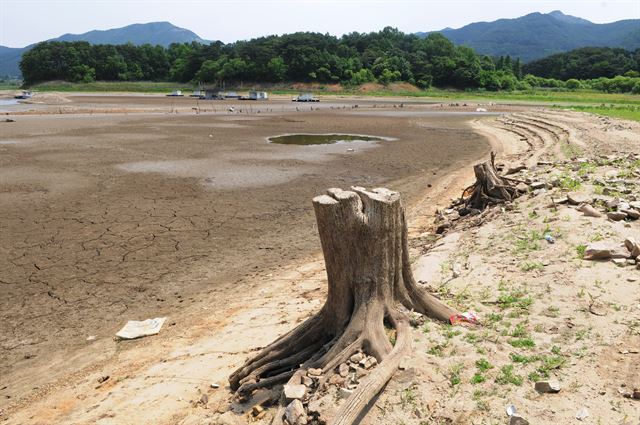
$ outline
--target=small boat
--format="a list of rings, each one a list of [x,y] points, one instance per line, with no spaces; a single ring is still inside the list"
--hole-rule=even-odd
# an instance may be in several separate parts
[[[176,90],[171,93],[172,94],[168,94],[165,96],[172,97],[181,97],[185,96],[183,95],[181,90]]]
[[[27,90],[23,90],[21,94],[14,96],[15,99],[28,99],[32,97],[32,92]]]

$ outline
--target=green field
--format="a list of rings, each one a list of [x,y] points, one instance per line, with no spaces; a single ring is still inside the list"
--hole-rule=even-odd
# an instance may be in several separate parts
[[[595,106],[573,105],[566,108],[569,109],[596,114],[630,120],[640,121],[640,107],[634,106]]]
[[[571,109],[619,118],[640,121],[640,95],[603,93],[590,90],[569,91],[544,89],[523,91],[502,92],[446,90],[433,88],[426,90],[381,89],[372,91],[363,91],[356,88],[342,88],[336,91],[336,86],[329,87],[320,85],[309,89],[319,95],[326,96],[400,97],[422,98],[426,100],[448,102],[471,101],[485,103],[489,102],[542,104],[554,107]],[[34,85],[32,90],[44,92],[126,92],[149,93],[169,93],[178,88],[188,95],[194,88],[191,84],[167,82],[108,82],[74,83],[56,81]],[[301,90],[292,88],[289,84],[262,88],[274,94],[289,95],[298,94]],[[7,84],[4,88],[0,83],[0,89],[18,89],[14,84]],[[244,88],[229,88],[234,90],[243,91],[249,90],[249,85]]]
[[[175,90],[182,90],[185,94],[189,94],[193,89],[193,85],[186,83],[160,82],[132,81],[128,82],[103,82],[81,83],[72,83],[60,81],[54,81],[34,85],[30,87],[33,91],[50,92],[125,92],[148,93],[169,93]]]

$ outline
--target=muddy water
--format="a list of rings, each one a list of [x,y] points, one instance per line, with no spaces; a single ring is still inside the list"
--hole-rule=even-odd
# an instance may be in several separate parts
[[[342,134],[290,134],[267,138],[271,144],[272,143],[290,145],[320,145],[327,144],[346,143],[356,141],[364,142],[379,141],[387,140],[379,137],[362,135]]]

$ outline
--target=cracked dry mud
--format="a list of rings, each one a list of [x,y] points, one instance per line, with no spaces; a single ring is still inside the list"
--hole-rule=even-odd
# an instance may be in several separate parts
[[[2,408],[62,377],[112,353],[112,336],[127,321],[168,315],[174,323],[187,308],[229,299],[245,289],[254,274],[299,261],[319,249],[310,199],[325,188],[355,184],[370,186],[387,184],[401,190],[408,201],[418,198],[429,183],[487,152],[489,146],[464,123],[470,117],[381,116],[372,110],[350,113],[328,111],[290,112],[258,116],[218,115],[70,115],[18,116],[16,122],[2,127],[0,151],[0,346],[0,373],[3,377]],[[392,142],[353,145],[357,152],[347,154],[345,145],[306,147],[268,145],[265,137],[295,131],[361,133],[398,138]],[[92,335],[97,336],[97,343],[85,340]]]

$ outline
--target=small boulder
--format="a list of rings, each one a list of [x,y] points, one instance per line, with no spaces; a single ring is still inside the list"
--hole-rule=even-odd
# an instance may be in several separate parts
[[[301,401],[296,399],[289,403],[285,409],[284,415],[287,422],[291,425],[307,425],[307,416],[303,405]]]
[[[535,390],[541,393],[558,393],[561,388],[559,382],[556,380],[549,380],[547,381],[540,381],[535,383]]]
[[[584,259],[589,260],[605,260],[613,258],[629,258],[629,251],[623,246],[619,246],[610,242],[595,242],[586,246]]]
[[[627,237],[624,242],[625,246],[630,253],[631,258],[636,258],[640,257],[640,244],[632,237]]]
[[[639,211],[632,209],[621,209],[620,211],[626,214],[627,214],[628,217],[634,220],[640,219],[640,211]]]
[[[286,402],[290,402],[294,400],[302,399],[305,395],[307,389],[305,385],[299,384],[284,384],[283,391]]]
[[[349,366],[345,363],[343,363],[339,365],[339,373],[341,377],[345,378],[348,376],[349,370]]]
[[[322,369],[310,368],[309,368],[307,372],[308,375],[311,376],[321,376],[322,374]]]
[[[625,219],[626,217],[627,219],[627,214],[623,212],[619,211],[612,211],[607,213],[607,216],[610,220],[615,221],[620,221]]]
[[[360,352],[359,352],[355,354],[354,354],[350,357],[350,361],[354,363],[359,363],[362,359],[366,358],[365,357],[364,353]]]
[[[572,205],[577,205],[590,203],[592,199],[592,197],[584,193],[574,192],[572,192],[567,194],[568,203]]]
[[[521,182],[516,185],[516,190],[521,193],[527,193],[529,189],[529,186],[525,183]]]
[[[360,366],[364,368],[365,369],[369,369],[373,367],[377,364],[377,360],[373,357],[369,356],[359,362]]]
[[[515,414],[511,416],[510,415],[509,424],[510,425],[529,425],[529,422],[525,419],[522,417],[516,414]]]
[[[530,185],[531,189],[535,190],[540,189],[542,189],[546,187],[546,183],[541,181],[535,181],[537,182],[532,182]]]

